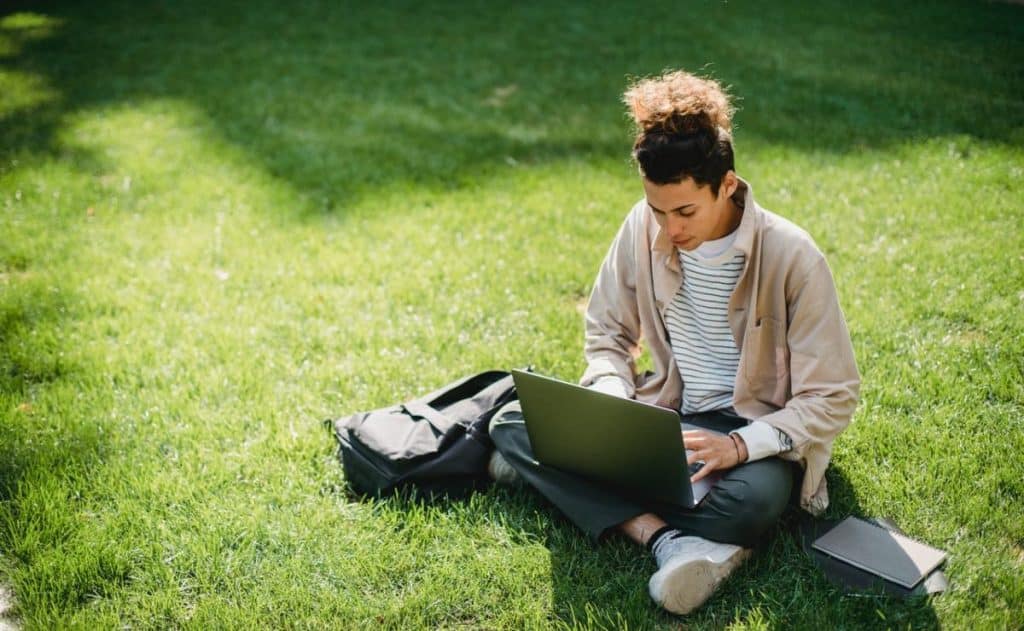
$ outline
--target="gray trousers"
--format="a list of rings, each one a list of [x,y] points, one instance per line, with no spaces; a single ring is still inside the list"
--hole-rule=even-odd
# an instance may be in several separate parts
[[[752,547],[777,520],[786,506],[792,491],[795,465],[776,457],[745,463],[727,471],[698,506],[692,509],[681,505],[628,497],[586,478],[540,464],[534,459],[519,402],[512,402],[498,412],[491,424],[491,436],[498,450],[523,479],[550,501],[574,523],[596,541],[619,524],[644,513],[654,513],[685,534],[720,542]],[[746,419],[720,412],[710,412],[683,417],[684,422],[724,433],[746,425]]]

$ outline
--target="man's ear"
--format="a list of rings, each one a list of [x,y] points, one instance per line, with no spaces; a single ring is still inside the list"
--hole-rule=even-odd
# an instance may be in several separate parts
[[[739,184],[739,180],[736,174],[733,170],[729,170],[724,175],[719,188],[719,196],[727,198],[731,197],[736,191]]]

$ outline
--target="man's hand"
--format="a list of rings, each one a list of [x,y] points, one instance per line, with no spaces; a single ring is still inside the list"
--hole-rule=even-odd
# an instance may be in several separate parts
[[[741,438],[702,430],[687,430],[682,433],[685,448],[692,451],[687,460],[688,466],[701,460],[706,464],[691,477],[691,482],[695,483],[715,470],[731,468],[746,460],[747,456],[746,447]]]

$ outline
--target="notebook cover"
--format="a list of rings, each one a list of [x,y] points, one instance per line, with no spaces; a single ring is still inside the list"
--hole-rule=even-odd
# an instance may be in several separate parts
[[[854,517],[848,518],[813,542],[812,547],[821,552],[908,588],[912,588],[946,559],[947,553]]]

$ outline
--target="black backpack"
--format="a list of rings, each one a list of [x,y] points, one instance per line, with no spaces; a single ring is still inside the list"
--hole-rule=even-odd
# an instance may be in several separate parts
[[[379,497],[413,485],[428,495],[458,495],[488,483],[487,465],[493,445],[488,435],[488,423],[500,407],[517,398],[511,374],[504,371],[489,371],[461,379],[422,397],[398,405],[327,421],[339,443],[339,453],[348,485],[358,494]]]

